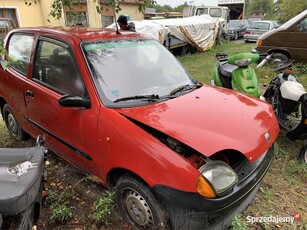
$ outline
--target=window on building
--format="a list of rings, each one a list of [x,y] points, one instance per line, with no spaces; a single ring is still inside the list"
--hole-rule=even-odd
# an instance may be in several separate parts
[[[66,13],[65,11],[66,17],[66,18],[65,22],[66,26],[88,26],[87,17],[86,12],[77,12],[67,11]]]
[[[102,28],[104,28],[110,25],[114,22],[114,17],[112,16],[101,16],[102,26]]]

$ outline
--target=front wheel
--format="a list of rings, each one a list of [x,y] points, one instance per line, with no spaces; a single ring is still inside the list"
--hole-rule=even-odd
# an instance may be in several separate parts
[[[25,140],[27,137],[27,135],[22,129],[19,125],[9,105],[7,104],[5,104],[3,108],[3,118],[8,129],[11,135],[15,140],[20,141]]]
[[[307,143],[305,143],[302,147],[299,154],[299,158],[303,163],[307,164]]]
[[[123,175],[118,181],[116,185],[116,200],[119,211],[124,220],[125,220],[131,225],[139,229],[158,229],[158,230],[167,228],[167,216],[165,211],[161,204],[157,201],[153,193],[149,187],[143,182],[135,177],[131,175]]]

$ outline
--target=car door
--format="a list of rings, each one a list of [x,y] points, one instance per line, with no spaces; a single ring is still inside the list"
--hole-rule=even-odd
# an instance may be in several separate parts
[[[289,49],[292,56],[292,59],[301,61],[306,62],[307,62],[307,54],[306,56],[307,48],[307,15],[305,18],[296,23],[289,29],[286,46]]]
[[[73,51],[67,43],[53,39],[44,37],[40,37],[37,43],[35,55],[33,63],[32,80],[25,88],[25,101],[28,115],[26,118],[32,125],[31,135],[45,134],[47,143],[51,150],[79,168],[94,173],[93,170],[97,167],[93,167],[93,156],[96,152],[96,131],[98,112],[95,108],[73,107],[64,107],[59,104],[59,99],[64,95],[78,96],[80,98],[87,98],[88,94],[78,67]]]
[[[29,124],[24,118],[24,116],[27,116],[27,112],[25,103],[24,98],[24,89],[29,82],[28,75],[30,71],[30,59],[33,48],[34,47],[35,35],[34,33],[24,32],[16,32],[11,35],[8,39],[7,43],[7,47],[9,57],[15,61],[12,66],[6,69],[3,73],[4,75],[0,83],[3,91],[4,97],[6,101],[12,110],[16,119],[18,124],[20,125],[22,129],[28,131],[29,129]]]

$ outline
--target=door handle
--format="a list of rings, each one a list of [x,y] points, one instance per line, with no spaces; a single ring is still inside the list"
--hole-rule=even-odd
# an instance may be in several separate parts
[[[32,91],[28,90],[25,92],[25,96],[34,97],[34,95]]]

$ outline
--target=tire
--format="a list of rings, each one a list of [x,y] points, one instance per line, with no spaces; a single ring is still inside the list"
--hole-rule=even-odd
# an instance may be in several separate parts
[[[299,158],[303,163],[307,164],[307,143],[305,143],[300,150],[299,157]]]
[[[156,199],[153,193],[150,188],[143,182],[132,175],[126,174],[119,179],[116,185],[116,191],[115,193],[117,206],[120,213],[124,220],[128,222],[131,225],[138,229],[166,229],[168,220],[166,212],[160,203]]]
[[[8,129],[10,133],[10,134],[15,140],[20,141],[27,139],[28,135],[22,130],[17,121],[9,105],[7,104],[5,104],[3,108],[3,118]]]
[[[237,40],[239,36],[238,37],[238,32],[235,32],[234,40]]]
[[[286,55],[282,53],[274,53],[272,56],[271,60],[272,64],[275,64],[287,62],[289,61],[289,57]]]

